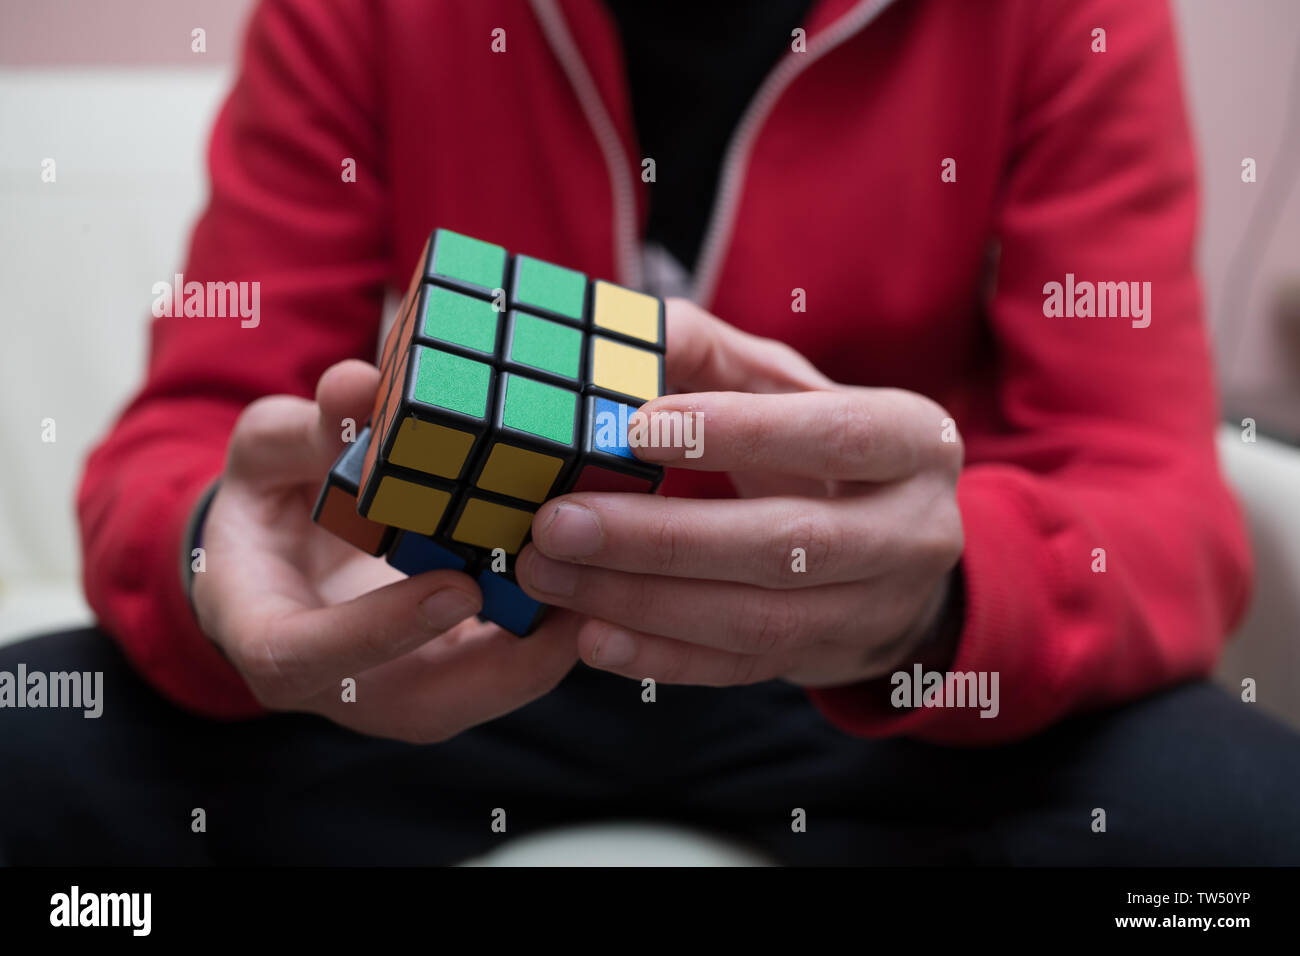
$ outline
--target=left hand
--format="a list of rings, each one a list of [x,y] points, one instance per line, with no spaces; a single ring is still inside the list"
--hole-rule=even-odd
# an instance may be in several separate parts
[[[315,402],[287,394],[260,398],[242,412],[232,432],[221,482],[204,523],[205,572],[194,576],[193,604],[199,625],[241,675],[257,702],[267,709],[317,713],[355,731],[416,743],[438,742],[519,708],[553,689],[577,662],[576,635],[582,616],[553,613],[527,641],[473,618],[481,606],[481,593],[468,576],[444,569],[409,577],[330,534],[310,519],[320,482],[343,447],[342,422],[363,420],[373,406],[381,374],[372,364],[350,359],[330,368],[319,379]],[[342,681],[355,679],[356,698],[344,698]]]
[[[921,395],[901,390],[837,385],[786,345],[744,334],[683,300],[669,300],[667,377],[671,386],[691,392],[656,399],[638,413],[695,412],[703,421],[700,457],[686,458],[681,448],[636,448],[637,457],[677,467],[728,473],[741,499],[674,499],[648,495],[581,493],[559,497],[540,508],[533,524],[533,542],[518,558],[519,580],[536,598],[589,616],[578,635],[579,652],[587,664],[633,678],[688,684],[731,685],[781,678],[806,686],[835,686],[880,677],[913,657],[945,604],[951,573],[964,542],[955,491],[963,456],[961,440],[943,441],[945,409]],[[807,570],[795,571],[795,549],[804,549]]]

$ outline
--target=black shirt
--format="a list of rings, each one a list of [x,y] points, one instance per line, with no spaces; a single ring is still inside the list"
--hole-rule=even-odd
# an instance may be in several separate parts
[[[646,239],[660,243],[687,269],[693,271],[711,213],[725,152],[737,123],[762,82],[791,44],[793,28],[799,26],[812,0],[605,0],[621,32],[640,156],[655,161],[655,181],[650,184],[649,218]]]

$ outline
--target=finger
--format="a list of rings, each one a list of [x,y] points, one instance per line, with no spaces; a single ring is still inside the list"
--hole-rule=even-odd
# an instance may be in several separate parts
[[[711,686],[728,686],[743,685],[776,678],[791,669],[794,663],[791,655],[775,654],[762,656],[734,653],[622,628],[604,621],[592,620],[583,627],[578,636],[578,650],[582,660],[590,666],[634,679],[652,679],[660,683]]]
[[[841,388],[834,390],[775,395],[712,392],[667,396],[648,403],[629,419],[629,436],[644,435],[631,449],[642,460],[705,471],[774,472],[828,480],[880,482],[906,478],[926,467],[943,464],[955,471],[961,464],[961,442],[944,440],[956,436],[946,412],[936,404],[914,393],[891,389]],[[694,429],[689,442],[673,438],[685,434],[688,413]]]
[[[763,654],[799,649],[819,640],[839,640],[846,625],[867,633],[875,610],[868,602],[873,591],[866,581],[791,591],[774,591],[739,583],[627,573],[552,561],[534,550],[520,557],[517,569],[521,586],[536,599],[636,630],[738,653]]]
[[[636,680],[652,679],[658,683],[712,686],[736,686],[780,678],[805,688],[844,685],[846,675],[855,675],[855,680],[872,680],[899,668],[893,657],[884,652],[853,645],[821,643],[793,654],[747,655],[718,650],[655,635],[625,629],[604,621],[592,620],[579,632],[578,647],[581,659],[590,666]]]
[[[324,468],[328,469],[344,446],[345,434],[354,437],[366,423],[371,413],[380,381],[379,369],[369,363],[354,359],[340,362],[325,371],[318,382],[316,400],[319,410],[318,424],[320,452],[327,461]]]
[[[228,474],[257,483],[290,483],[319,481],[332,465],[343,445],[343,420],[350,417],[355,424],[352,432],[358,432],[368,417],[378,380],[378,371],[363,361],[349,360],[332,367],[324,373],[318,384],[316,402],[288,395],[267,396],[252,403],[241,413],[233,431],[228,452]]]
[[[676,499],[647,495],[585,493],[566,496],[543,504],[534,520],[532,547],[554,560],[635,573],[742,583],[773,589],[803,588],[859,580],[885,569],[915,543],[915,530],[893,516],[911,516],[924,504],[902,485],[890,485],[864,496],[830,499],[784,497],[760,499]]]
[[[550,691],[577,663],[576,633],[584,618],[556,608],[525,641],[493,625],[467,625],[411,653],[359,675],[355,702],[343,703],[336,688],[324,691],[310,702],[308,708],[355,729],[418,743],[439,743],[468,728],[513,711]]]
[[[244,409],[235,424],[227,450],[226,480],[242,480],[256,486],[291,484],[319,479],[324,476],[319,464],[318,434],[319,410],[315,402],[294,396],[276,395],[256,400]]]
[[[242,609],[243,621],[236,619],[231,632],[244,635],[231,650],[234,661],[259,699],[268,707],[289,707],[328,687],[338,688],[338,681],[398,657],[434,639],[478,612],[482,599],[471,579],[457,572],[434,571],[399,581],[340,604],[321,608],[303,609],[292,596],[270,595]]]
[[[752,392],[788,392],[829,387],[832,383],[800,354],[782,343],[748,334],[715,317],[688,300],[669,298],[665,308],[668,349],[665,360],[665,378],[670,389],[687,392],[725,390]]]

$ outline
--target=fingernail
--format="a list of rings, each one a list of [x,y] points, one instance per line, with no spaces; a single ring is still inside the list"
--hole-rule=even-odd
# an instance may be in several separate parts
[[[535,551],[529,559],[526,570],[529,581],[536,590],[558,597],[571,597],[576,591],[577,577],[578,571],[573,566],[547,559]]]
[[[650,427],[648,414],[643,411],[634,415],[629,419],[628,436],[629,447],[638,459],[651,462],[665,462],[680,459],[683,455],[683,449],[672,442],[661,443],[659,435]],[[683,412],[672,410],[665,410],[663,414],[675,414],[680,416]]]
[[[603,667],[620,666],[628,663],[634,658],[636,651],[636,641],[631,635],[621,629],[611,628],[597,642],[593,650],[593,664]]]
[[[449,588],[434,593],[421,602],[420,607],[432,628],[439,631],[447,630],[474,614],[478,608],[475,601],[464,592],[455,588]]]
[[[542,531],[542,544],[548,553],[565,557],[585,557],[596,553],[602,545],[602,532],[597,516],[589,509],[575,504],[561,504],[555,508],[550,519]]]

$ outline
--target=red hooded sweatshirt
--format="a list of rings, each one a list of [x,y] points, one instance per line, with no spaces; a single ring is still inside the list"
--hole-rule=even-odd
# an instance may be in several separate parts
[[[957,491],[965,529],[965,622],[952,670],[999,673],[1000,715],[984,720],[974,708],[895,709],[880,683],[809,692],[826,717],[849,733],[972,745],[1022,737],[1071,712],[1111,704],[1206,673],[1249,596],[1249,552],[1238,510],[1219,473],[1213,441],[1216,407],[1193,255],[1196,209],[1195,171],[1169,9],[1163,0],[820,0],[806,19],[806,52],[788,51],[763,84],[733,135],[696,275],[696,301],[742,329],[790,343],[836,381],[924,392],[950,409],[966,442],[967,465]],[[347,356],[374,360],[385,289],[402,289],[429,229],[442,226],[633,286],[639,282],[639,237],[652,187],[643,183],[616,27],[598,1],[269,0],[253,16],[238,80],[218,118],[210,143],[211,201],[194,231],[185,281],[260,281],[260,324],[244,329],[238,319],[170,317],[154,321],[147,381],[89,460],[79,494],[87,599],[139,671],[173,702],[228,719],[260,713],[241,679],[197,629],[176,573],[187,517],[219,470],[232,424],[245,404],[269,392],[311,396],[319,374]],[[683,496],[715,493],[708,476],[674,472],[664,490]],[[805,289],[806,313],[791,312],[793,289]],[[506,52],[493,52],[494,30],[505,30]],[[340,173],[354,159],[356,182]]]

